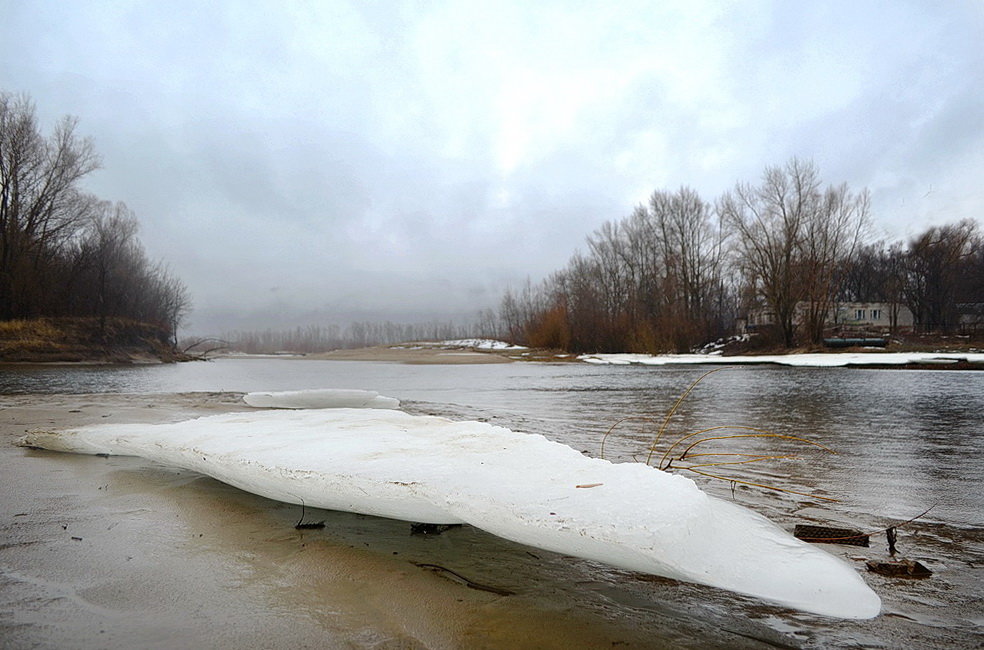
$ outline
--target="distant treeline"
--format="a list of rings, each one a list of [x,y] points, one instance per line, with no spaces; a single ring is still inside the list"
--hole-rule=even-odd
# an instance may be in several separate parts
[[[81,190],[80,181],[100,166],[91,140],[76,136],[76,118],[64,117],[46,137],[39,128],[34,105],[28,98],[0,92],[0,321],[46,317],[94,317],[104,325],[109,318],[123,318],[155,325],[165,339],[171,340],[190,306],[187,288],[162,265],[148,259],[136,235],[138,224],[132,212],[122,203],[109,203]]]
[[[962,332],[959,315],[984,316],[984,236],[978,222],[968,219],[944,225],[930,227],[908,241],[889,244],[882,242],[865,245],[839,266],[836,281],[837,298],[842,301],[875,301],[905,306],[913,313],[916,332],[946,334]]]
[[[912,310],[917,331],[952,332],[957,324],[957,306],[984,304],[984,241],[977,223],[971,220],[930,228],[906,244],[870,243],[868,190],[854,193],[845,185],[824,187],[815,165],[794,159],[783,166],[767,168],[758,186],[740,182],[711,205],[690,188],[654,192],[647,204],[638,206],[628,217],[606,223],[587,238],[587,253],[576,252],[566,267],[541,282],[505,293],[498,312],[499,332],[511,342],[583,352],[604,351],[667,352],[684,350],[734,332],[737,318],[754,310],[769,312],[774,324],[767,333],[775,344],[820,343],[831,307],[838,301],[878,301],[906,305]]]
[[[345,327],[335,325],[298,327],[294,329],[253,331],[237,331],[224,333],[220,338],[222,346],[230,350],[253,354],[282,352],[313,353],[341,349],[347,349],[394,344],[412,341],[433,341],[452,340],[477,337],[479,330],[477,325],[457,325],[453,323],[402,324],[385,321],[381,322],[355,322]],[[190,340],[181,344],[184,348],[196,342]],[[217,347],[213,338],[206,346]],[[199,345],[193,351],[203,346]]]

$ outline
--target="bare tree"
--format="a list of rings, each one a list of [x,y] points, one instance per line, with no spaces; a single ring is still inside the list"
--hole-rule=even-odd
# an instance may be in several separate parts
[[[708,335],[713,295],[721,280],[723,257],[724,232],[712,222],[712,210],[692,188],[682,187],[675,193],[655,192],[650,199],[650,215],[657,235],[656,242],[662,251],[663,271],[662,289],[668,311],[672,316],[666,326],[676,330],[675,342],[678,349],[685,349]]]
[[[628,218],[623,221],[624,237],[624,245],[621,252],[628,272],[632,290],[630,306],[630,316],[633,321],[654,320],[661,312],[665,302],[665,297],[660,289],[665,273],[664,251],[660,244],[660,237],[652,216],[651,201],[649,205],[639,205]]]
[[[99,318],[101,332],[105,332],[106,319],[111,316],[118,316],[126,312],[126,300],[136,294],[133,285],[141,279],[144,261],[135,238],[138,227],[137,220],[125,205],[121,203],[114,205],[104,202],[91,221],[87,233],[80,245],[81,256],[86,260],[91,279],[90,311]]]
[[[191,308],[191,299],[189,291],[182,281],[176,277],[162,264],[158,264],[151,274],[155,307],[158,314],[157,318],[165,327],[170,336],[170,343],[173,347],[177,347],[177,336],[178,330]]]
[[[512,289],[507,288],[500,302],[499,311],[499,319],[503,325],[503,330],[507,339],[514,343],[521,343],[525,342],[525,334],[523,330],[523,325],[524,319],[518,301],[513,293]]]
[[[626,240],[624,230],[620,223],[608,221],[587,238],[588,248],[597,265],[594,270],[598,277],[606,320],[605,327],[610,331],[616,329],[619,319],[628,312],[630,290],[630,278],[629,269],[625,262]]]
[[[725,194],[718,204],[719,212],[736,234],[740,263],[750,276],[751,284],[758,287],[774,318],[785,346],[790,348],[794,344],[797,304],[804,300],[805,308],[804,320],[811,340],[817,342],[821,339],[832,299],[836,292],[836,269],[859,248],[868,220],[868,193],[852,194],[845,185],[823,189],[816,165],[793,158],[784,167],[767,167],[761,184],[756,187],[739,183],[733,191]]]
[[[793,345],[795,330],[795,311],[802,287],[799,281],[798,254],[800,245],[819,182],[815,167],[794,159],[784,167],[770,167],[766,169],[760,186],[738,183],[734,190],[725,194],[718,203],[718,211],[737,234],[738,252],[744,269],[752,276],[754,285],[759,287],[766,303],[772,312],[784,344],[789,348]]]
[[[822,342],[825,326],[843,277],[838,271],[856,257],[866,234],[869,220],[869,196],[867,189],[856,195],[849,191],[845,183],[838,187],[828,187],[821,196],[816,197],[816,206],[809,211],[804,234],[800,247],[803,288],[804,322],[810,341],[816,344]]]
[[[66,239],[70,238],[88,215],[92,205],[91,198],[78,190],[77,182],[100,165],[91,141],[75,136],[76,118],[67,117],[58,123],[50,137],[45,138],[38,128],[34,105],[26,98],[0,92],[0,319],[38,315],[42,309],[42,295],[51,289],[42,284],[48,277],[48,263]]]
[[[913,314],[917,330],[949,333],[957,324],[956,298],[966,263],[972,259],[977,240],[977,223],[968,219],[956,223],[931,227],[911,241],[904,259],[904,292],[908,306]]]

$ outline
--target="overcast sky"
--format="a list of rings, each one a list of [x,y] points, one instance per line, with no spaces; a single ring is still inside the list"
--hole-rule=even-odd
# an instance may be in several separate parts
[[[376,317],[407,321],[469,316],[482,307],[496,307],[504,286],[557,271],[598,225],[627,215],[654,190],[691,186],[710,202],[738,180],[756,182],[765,167],[797,156],[816,161],[826,182],[871,189],[876,232],[894,241],[928,226],[980,215],[984,200],[984,3],[975,0],[946,2],[627,2],[242,2],[72,2],[0,0],[0,90],[30,95],[46,130],[63,114],[79,116],[79,133],[93,137],[104,166],[85,183],[100,198],[128,203],[141,221],[141,238],[151,257],[164,259],[192,290],[195,306],[188,325],[195,333]]]

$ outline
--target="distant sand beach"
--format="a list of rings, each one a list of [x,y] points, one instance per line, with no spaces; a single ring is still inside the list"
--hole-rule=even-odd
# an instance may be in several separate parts
[[[329,352],[305,355],[303,359],[396,362],[411,364],[483,364],[512,363],[517,352],[483,351],[408,344],[404,346],[381,346],[352,349],[342,349]]]

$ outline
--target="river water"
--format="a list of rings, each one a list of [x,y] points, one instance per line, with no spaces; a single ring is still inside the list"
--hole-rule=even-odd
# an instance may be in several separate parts
[[[700,449],[725,453],[795,454],[797,458],[706,469],[739,480],[783,489],[775,491],[683,472],[709,492],[755,509],[789,530],[798,522],[877,531],[931,510],[898,530],[899,555],[922,562],[935,573],[928,580],[892,579],[868,573],[864,577],[883,599],[883,615],[871,621],[838,621],[778,608],[726,592],[668,581],[649,580],[588,562],[551,561],[519,566],[497,541],[460,533],[462,550],[447,541],[444,552],[473,565],[487,583],[523,581],[528,597],[569,601],[571,607],[595,608],[607,616],[641,621],[660,619],[687,632],[669,644],[702,647],[702,631],[727,629],[754,643],[799,647],[982,647],[984,639],[984,372],[742,366],[709,374],[679,406],[653,458],[655,463],[669,444],[688,433],[717,426],[738,425],[811,439],[836,453],[777,438],[744,438],[702,443]],[[373,362],[243,358],[160,366],[120,367],[26,366],[0,370],[0,394],[91,393],[150,393],[355,388],[370,389],[403,400],[409,410],[492,422],[515,430],[539,433],[597,457],[606,431],[621,421],[605,440],[604,457],[615,461],[646,460],[655,431],[680,394],[709,368],[687,367],[598,366],[583,364],[408,365]],[[885,534],[873,534],[871,548],[824,546],[864,572],[864,559],[888,559]],[[803,493],[832,498],[837,502],[809,498]]]

